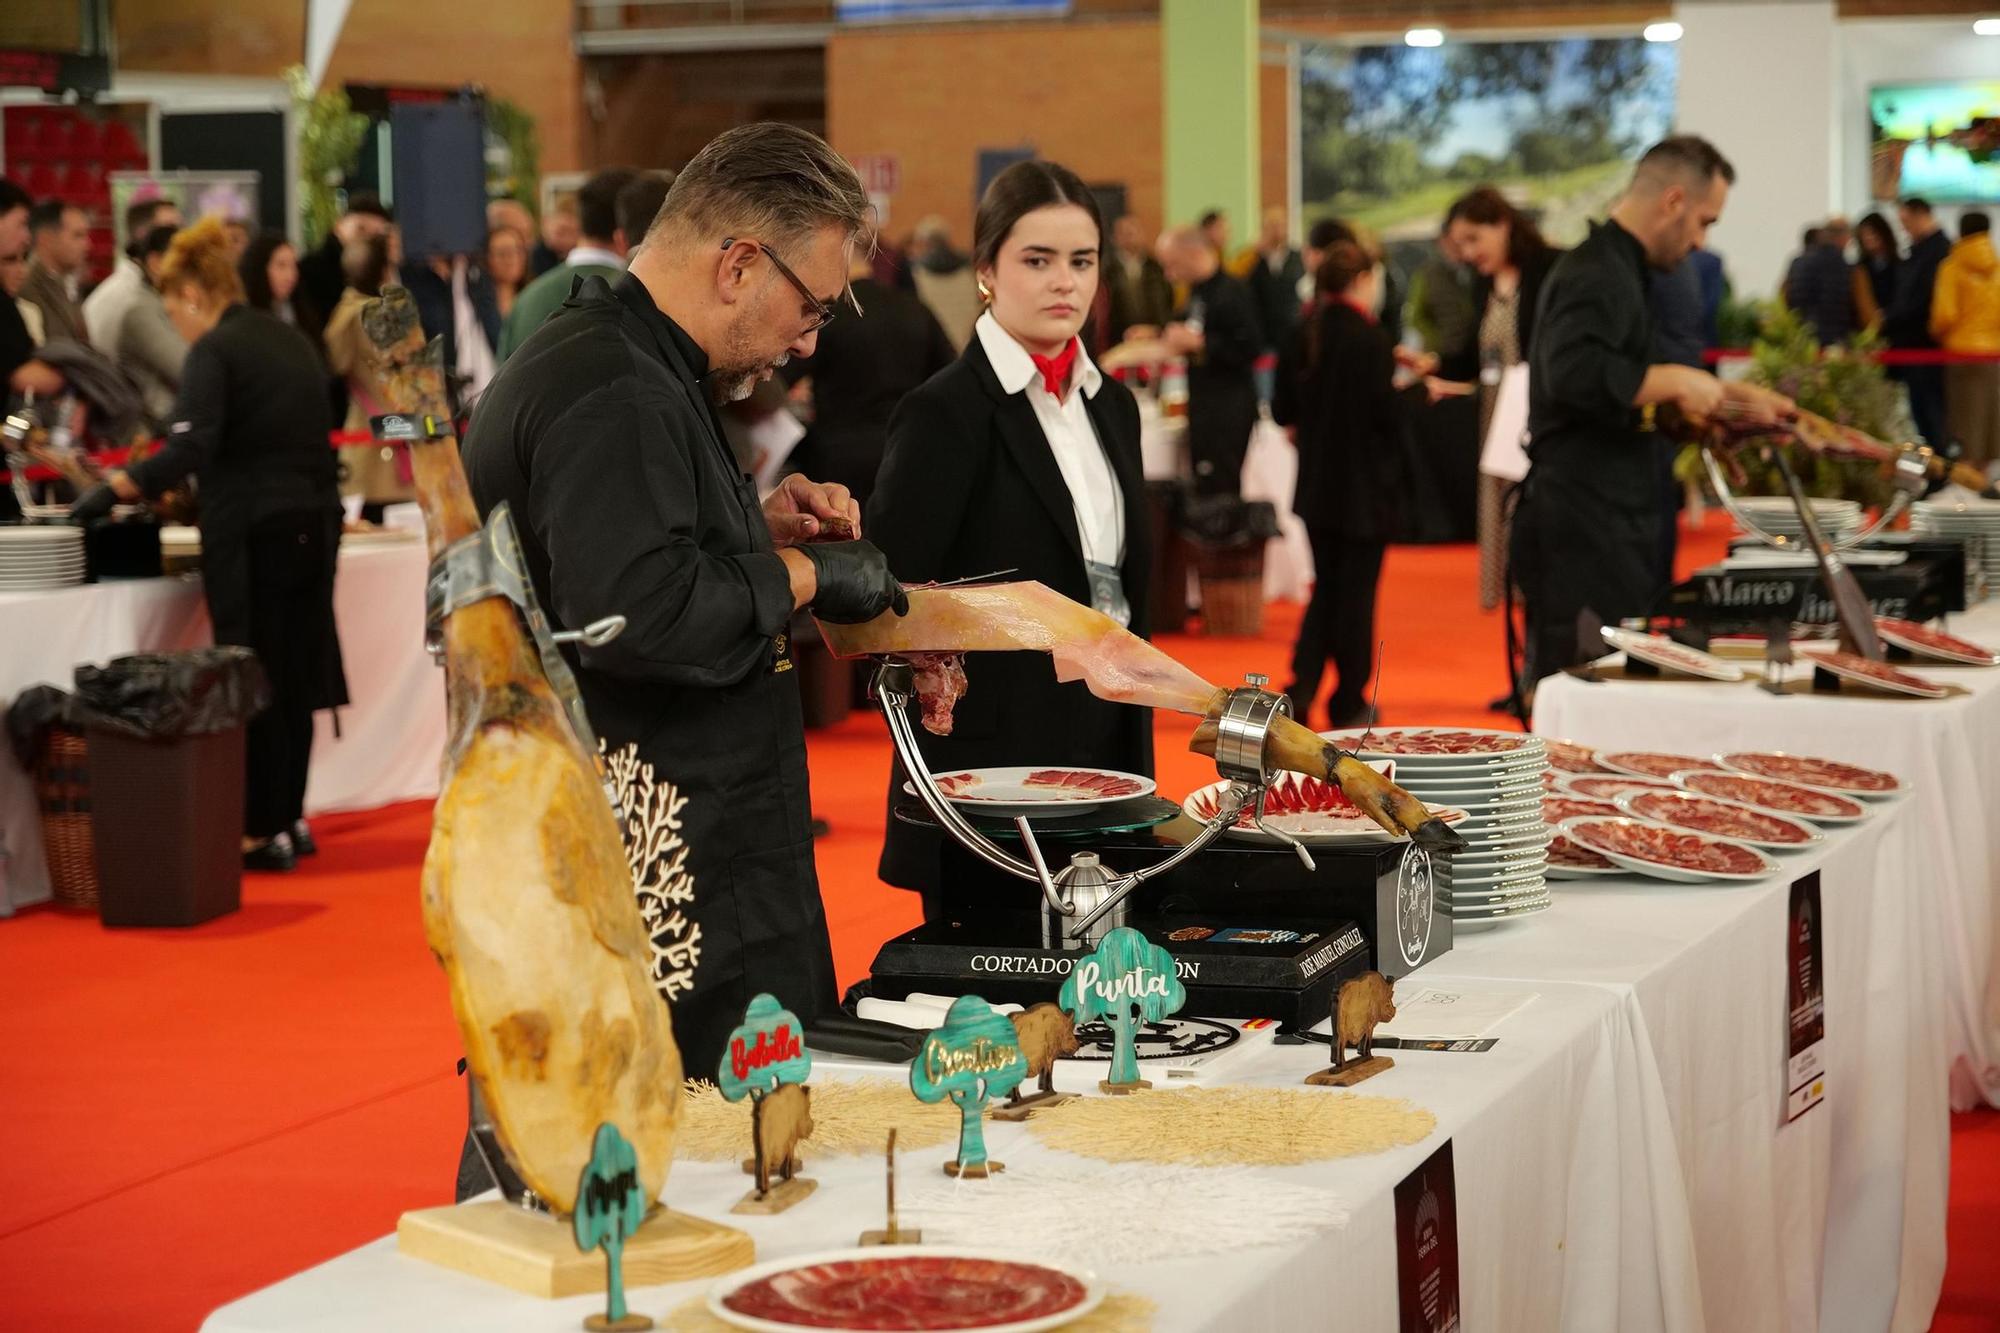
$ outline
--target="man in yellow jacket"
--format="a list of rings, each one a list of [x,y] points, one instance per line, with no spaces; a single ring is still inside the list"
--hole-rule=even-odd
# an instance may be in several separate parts
[[[1932,304],[1931,329],[1940,346],[1948,351],[2000,356],[2000,257],[1992,244],[1989,216],[1983,212],[1969,211],[1961,215],[1960,238],[1938,269]],[[1964,459],[1985,468],[2000,459],[2000,360],[1947,365],[1946,370],[1947,433],[1962,444]]]

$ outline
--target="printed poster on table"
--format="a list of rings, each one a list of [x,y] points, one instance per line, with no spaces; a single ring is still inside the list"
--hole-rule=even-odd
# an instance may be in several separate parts
[[[1451,1143],[1447,1141],[1395,1188],[1400,1333],[1455,1333],[1461,1326],[1454,1169]]]
[[[1791,883],[1786,964],[1789,1027],[1787,1047],[1786,1086],[1787,1091],[1786,1122],[1794,1121],[1825,1098],[1824,1040],[1825,1036],[1821,884],[1820,873],[1815,871]]]

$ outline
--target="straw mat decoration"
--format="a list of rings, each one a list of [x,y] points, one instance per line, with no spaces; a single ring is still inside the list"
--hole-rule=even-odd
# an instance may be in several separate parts
[[[1149,1091],[1115,1097],[1086,1097],[1036,1115],[1026,1124],[1044,1146],[1106,1161],[1215,1166],[1283,1166],[1372,1153],[1420,1142],[1435,1130],[1436,1116],[1404,1100],[1312,1089],[1235,1086],[1167,1092]]]
[[[916,1101],[906,1084],[887,1080],[829,1080],[809,1082],[813,1133],[799,1145],[800,1160],[848,1155],[881,1154],[888,1129],[898,1130],[898,1151],[930,1147],[956,1140],[960,1123],[959,1112],[948,1103],[927,1104]],[[751,1142],[751,1102],[726,1102],[714,1083],[698,1080],[686,1084],[681,1120],[675,1139],[675,1156],[681,1160],[722,1162],[747,1158]]]

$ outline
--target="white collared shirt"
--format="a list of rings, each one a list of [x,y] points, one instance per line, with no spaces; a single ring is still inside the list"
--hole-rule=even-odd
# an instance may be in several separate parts
[[[623,269],[626,265],[625,259],[610,249],[584,244],[580,244],[572,248],[563,263],[569,268],[590,265]]]
[[[987,311],[978,320],[974,330],[1003,389],[1010,394],[1025,392],[1069,490],[1076,514],[1084,559],[1114,567],[1121,563],[1124,541],[1123,500],[1107,456],[1090,419],[1086,402],[1100,390],[1104,376],[1079,345],[1066,396],[1059,402],[1044,389],[1041,373],[1027,352]]]

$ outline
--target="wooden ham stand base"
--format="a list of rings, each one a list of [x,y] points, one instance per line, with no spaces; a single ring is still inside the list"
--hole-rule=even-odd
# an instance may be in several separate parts
[[[1387,1057],[1371,1057],[1365,1060],[1351,1061],[1339,1069],[1329,1068],[1310,1074],[1304,1081],[1308,1084],[1317,1086],[1350,1087],[1393,1067],[1393,1060]]]
[[[1025,1121],[1035,1112],[1056,1107],[1076,1099],[1076,1094],[1057,1092],[1049,1092],[1031,1095],[988,1111],[988,1117],[993,1120],[1013,1123]]]
[[[1125,1095],[1149,1089],[1154,1085],[1148,1080],[1141,1079],[1128,1083],[1114,1083],[1107,1081],[1100,1081],[1099,1086],[1102,1092],[1112,1095]]]
[[[497,1199],[407,1212],[398,1220],[397,1239],[399,1252],[535,1296],[550,1299],[605,1291],[605,1257],[596,1250],[578,1250],[569,1223]],[[649,1286],[727,1273],[755,1262],[755,1244],[746,1232],[667,1209],[656,1210],[623,1245],[623,1271],[628,1286]]]
[[[948,1176],[965,1179],[983,1179],[1004,1170],[1004,1163],[991,1160],[978,1165],[962,1167],[955,1159],[943,1163],[943,1170]]]

